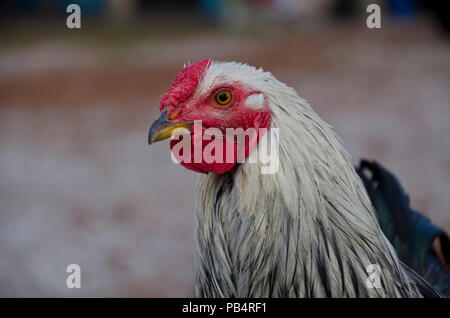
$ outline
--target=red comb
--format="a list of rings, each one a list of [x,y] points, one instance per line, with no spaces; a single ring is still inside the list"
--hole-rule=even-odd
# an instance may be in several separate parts
[[[204,73],[207,67],[211,61],[210,59],[206,59],[187,66],[182,69],[176,77],[171,87],[166,94],[161,96],[160,105],[160,111],[169,106],[175,108],[188,99],[192,96],[198,84],[201,77]]]

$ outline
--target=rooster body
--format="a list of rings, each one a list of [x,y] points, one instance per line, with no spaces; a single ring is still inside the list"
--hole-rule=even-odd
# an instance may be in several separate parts
[[[247,65],[231,62],[204,61],[189,67],[195,72],[177,77],[171,89],[162,99],[161,110],[171,113],[181,108],[180,123],[200,118],[198,99],[217,91],[217,87],[225,87],[233,92],[233,97],[241,99],[233,106],[233,114],[212,110],[201,115],[220,119],[217,126],[222,128],[226,123],[225,119],[238,113],[256,125],[279,129],[279,170],[273,174],[261,174],[260,163],[235,163],[230,167],[202,164],[185,166],[193,170],[203,172],[197,186],[195,229],[195,251],[196,295],[200,297],[422,297],[419,287],[428,285],[400,261],[394,249],[380,228],[374,209],[362,183],[351,163],[350,158],[335,133],[294,90],[274,78],[271,74]],[[379,266],[378,285],[371,282],[370,269]],[[258,103],[249,104],[249,97],[260,93],[264,98]],[[180,85],[191,83],[190,89],[180,91]],[[148,141],[153,142],[156,129],[152,128]],[[262,119],[269,109],[270,121]],[[236,127],[236,118],[228,124]],[[260,141],[270,136],[258,136]]]

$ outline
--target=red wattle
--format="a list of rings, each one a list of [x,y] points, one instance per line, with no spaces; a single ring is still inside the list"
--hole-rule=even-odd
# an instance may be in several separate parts
[[[179,163],[188,169],[198,172],[205,173],[213,172],[218,174],[222,174],[231,170],[239,161],[248,157],[251,152],[256,148],[265,131],[259,131],[259,128],[268,128],[270,124],[270,113],[268,110],[255,116],[253,126],[256,130],[256,136],[245,136],[245,149],[238,149],[238,145],[233,141],[223,138],[209,140],[205,139],[205,128],[203,127],[196,131],[194,127],[191,131],[191,143],[190,148],[191,154],[184,156],[183,151],[172,151],[172,153]],[[210,152],[205,150],[206,146],[210,149],[222,149],[222,158],[221,162],[213,161],[208,161],[206,157]],[[182,138],[188,138],[184,136],[179,140],[173,138],[170,142],[171,151],[180,142]],[[233,153],[232,161],[227,161],[227,152],[232,149]],[[216,156],[215,151],[211,151],[211,155]],[[199,159],[198,162],[194,162],[196,158]]]

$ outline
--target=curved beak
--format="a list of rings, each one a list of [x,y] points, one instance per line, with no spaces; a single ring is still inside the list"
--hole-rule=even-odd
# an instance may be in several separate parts
[[[174,130],[178,128],[189,128],[193,125],[193,121],[183,122],[169,121],[167,114],[167,108],[161,114],[159,118],[155,120],[151,127],[149,131],[148,137],[148,141],[149,145],[156,142],[169,138],[170,138]]]

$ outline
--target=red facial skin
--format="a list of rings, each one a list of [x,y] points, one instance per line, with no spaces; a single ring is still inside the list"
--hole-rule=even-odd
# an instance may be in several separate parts
[[[194,93],[201,77],[211,61],[203,60],[184,68],[177,76],[168,92],[161,97],[160,110],[168,109],[168,118],[175,122],[202,120],[202,134],[208,128],[212,127],[219,128],[225,137],[226,128],[241,128],[245,130],[249,128],[256,128],[257,137],[250,139],[246,137],[245,150],[244,156],[247,157],[256,147],[260,139],[259,128],[269,128],[271,118],[270,109],[266,102],[263,108],[255,110],[245,106],[245,102],[249,96],[260,92],[251,90],[240,83],[226,84],[211,88],[207,95],[194,100]],[[194,127],[191,127],[191,163],[185,162],[175,153],[174,154],[182,165],[191,170],[204,173],[213,172],[219,174],[227,173],[236,165],[238,157],[237,145],[231,140],[224,139],[202,140],[194,139]],[[210,142],[219,143],[223,150],[223,161],[208,163],[202,158],[200,163],[194,163],[194,146],[201,146],[202,152]],[[224,106],[218,105],[214,98],[216,94],[224,89],[231,91],[232,99],[230,103]],[[234,149],[234,158],[233,162],[226,163],[226,149]],[[171,139],[170,145],[171,149],[182,139],[178,140]]]

